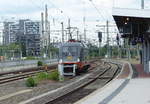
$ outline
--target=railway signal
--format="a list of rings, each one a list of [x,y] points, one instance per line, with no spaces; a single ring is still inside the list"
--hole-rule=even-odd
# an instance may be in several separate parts
[[[100,50],[102,39],[102,32],[98,32],[99,44],[99,58],[100,56]]]

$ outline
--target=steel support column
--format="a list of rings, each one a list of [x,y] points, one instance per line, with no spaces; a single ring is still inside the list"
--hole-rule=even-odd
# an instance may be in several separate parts
[[[147,69],[148,74],[150,71],[150,66],[149,68],[150,64],[150,41],[148,39],[147,44],[147,64],[148,62]]]

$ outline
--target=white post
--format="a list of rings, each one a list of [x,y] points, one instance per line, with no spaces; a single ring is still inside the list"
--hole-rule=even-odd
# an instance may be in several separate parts
[[[76,65],[74,63],[73,68],[73,76],[77,75],[76,74]]]
[[[64,80],[63,67],[63,65],[62,64],[58,64],[58,68],[59,76],[59,81],[64,81]]]

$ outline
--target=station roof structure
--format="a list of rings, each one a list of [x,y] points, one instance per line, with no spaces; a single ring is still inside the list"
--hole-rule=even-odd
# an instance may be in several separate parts
[[[146,37],[146,38],[150,36],[146,34],[150,34],[150,10],[140,9],[135,9],[119,8],[113,8],[112,13],[113,17],[115,21],[119,31],[122,35],[123,38],[131,38],[129,39],[141,38],[139,39]]]
[[[149,18],[150,20],[150,10],[140,9],[134,9],[120,8],[113,8],[113,14],[112,12],[113,16],[122,16],[131,17],[144,18]]]

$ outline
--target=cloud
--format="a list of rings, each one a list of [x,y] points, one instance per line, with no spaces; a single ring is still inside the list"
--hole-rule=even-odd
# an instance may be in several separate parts
[[[137,8],[135,9],[140,8],[141,4],[140,6],[140,1],[142,0],[114,0],[114,5],[115,7],[126,8]]]
[[[31,17],[38,12],[44,11],[44,5],[48,3],[49,13],[52,17],[57,17],[55,18],[62,17],[69,17],[75,20],[80,20],[81,22],[84,15],[88,16],[87,17],[87,20],[97,20],[98,18],[101,20],[102,20],[100,15],[96,10],[91,4],[89,0],[54,0],[56,1],[48,0],[13,0],[13,3],[12,0],[4,0],[0,1],[0,13],[1,17],[3,15],[32,15],[28,17]],[[92,1],[99,10],[103,16],[103,17],[107,19],[111,19],[111,9],[113,4],[113,0],[93,0]],[[137,3],[134,2],[138,0],[114,0],[116,2],[114,3],[116,7],[120,7],[124,6],[131,7],[137,7]],[[39,15],[36,17],[40,19],[40,15]],[[59,13],[63,10],[63,14]]]
[[[60,24],[60,22],[64,22],[65,27],[67,27],[67,21],[68,17],[71,18],[71,22],[73,26],[76,26],[82,28],[80,29],[83,33],[83,16],[86,16],[86,24],[88,29],[93,31],[94,32],[88,34],[95,34],[95,26],[100,23],[96,22],[98,20],[102,23],[108,20],[112,21],[113,20],[111,14],[112,8],[113,6],[117,7],[130,8],[140,8],[140,0],[92,0],[93,4],[96,6],[99,11],[100,12],[98,12],[89,0],[0,0],[0,17],[11,18],[9,17],[23,18],[27,18],[40,20],[40,13],[45,10],[44,9],[45,4],[49,5],[48,6],[49,16],[49,21],[50,19],[52,24],[54,23],[53,18],[55,18],[56,25],[59,29],[61,27]],[[148,8],[150,3],[150,1],[149,0],[145,0],[146,8]],[[105,18],[105,21],[104,20],[103,17]]]

